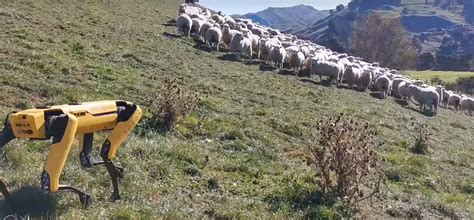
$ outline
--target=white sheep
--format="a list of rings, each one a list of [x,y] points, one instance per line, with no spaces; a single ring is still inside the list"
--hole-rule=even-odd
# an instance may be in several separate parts
[[[264,61],[264,63],[268,63],[268,62],[270,58],[270,52],[274,46],[279,46],[280,44],[278,40],[271,38],[262,38],[259,43],[258,58]],[[286,52],[285,55],[286,57]]]
[[[242,54],[245,53],[249,59],[252,59],[252,44],[250,40],[244,36],[242,32],[237,32],[237,34],[233,37],[231,42],[230,44],[230,48],[231,52],[235,53],[238,61],[239,60],[240,60]]]
[[[420,111],[423,112],[425,111],[425,106],[426,106],[430,107],[430,111],[437,113],[437,109],[439,102],[439,96],[437,92],[434,89],[430,88],[425,88],[415,85],[411,85],[407,87],[410,94],[413,99],[420,104]]]
[[[461,100],[461,96],[457,94],[453,93],[451,93],[449,97],[449,102],[448,104],[453,106],[455,111],[458,111]]]
[[[258,35],[252,34],[250,37],[250,39],[252,44],[252,48],[253,54],[258,54],[259,50],[260,37]]]
[[[279,72],[281,71],[283,67],[283,63],[286,56],[286,50],[280,45],[276,45],[274,46],[273,46],[269,53],[269,59],[274,62],[276,67]]]
[[[342,77],[339,79],[341,84],[344,79],[347,84],[348,84],[349,88],[352,88],[354,84],[355,85],[357,84],[358,80],[362,75],[364,71],[364,70],[357,65],[353,64],[348,66],[347,67],[344,72]]]
[[[440,98],[439,99],[439,104],[443,103],[444,95],[444,90],[442,86],[438,85],[435,87],[435,89],[438,94]]]
[[[453,94],[452,91],[447,90],[443,88],[442,90],[443,90],[442,94],[443,93],[442,105],[444,108],[448,108],[449,100],[451,95]]]
[[[206,38],[206,33],[209,28],[213,27],[213,24],[209,22],[207,22],[205,21],[202,25],[200,31],[200,37],[201,37],[203,42],[206,43],[205,36]]]
[[[358,90],[363,91],[365,91],[370,88],[373,81],[372,74],[370,71],[371,70],[364,70],[359,76],[356,81],[357,82],[357,86]]]
[[[473,116],[472,112],[474,111],[474,99],[472,98],[470,98],[464,95],[463,94],[460,103],[460,110],[468,112],[470,116]]]
[[[254,29],[250,29],[253,34],[256,35],[260,36],[261,37],[264,35],[268,34],[265,30],[258,28],[252,28]]]
[[[186,14],[181,14],[176,20],[176,25],[181,33],[182,35],[190,37],[190,34],[192,26],[192,19]]]
[[[381,96],[381,98],[386,99],[391,93],[392,82],[388,76],[384,75],[382,75],[375,80],[375,84],[374,85],[376,89],[380,92]]]
[[[290,56],[288,61],[289,67],[294,69],[296,75],[300,75],[299,74],[303,67],[305,61],[305,57],[303,53],[301,51],[293,50],[290,52]]]
[[[239,31],[233,30],[231,28],[228,24],[224,24],[223,26],[222,33],[222,40],[230,49],[230,42],[231,44],[232,39],[238,32]]]
[[[195,34],[196,39],[200,39],[201,27],[203,26],[204,22],[204,21],[197,18],[192,18],[192,25],[191,32]]]
[[[206,38],[206,43],[209,47],[210,45],[211,50],[215,48],[216,51],[220,50],[219,49],[219,45],[221,41],[222,37],[222,33],[219,27],[217,26],[213,26],[206,31],[205,40]]]
[[[398,94],[398,90],[399,86],[402,82],[406,82],[408,80],[404,78],[394,78],[392,81],[392,94],[397,97],[401,95]]]
[[[411,95],[410,91],[408,89],[409,86],[413,84],[412,83],[408,81],[403,81],[399,83],[397,91],[398,96],[399,96],[403,99],[401,100],[408,101],[410,99]]]
[[[318,61],[312,60],[312,62],[310,72],[311,75],[316,74],[320,75],[320,80],[322,83],[322,76],[326,76],[329,77],[329,85],[330,87],[335,81],[338,86],[340,81],[338,77],[342,75],[343,68],[342,64],[329,61]]]
[[[222,16],[218,14],[213,14],[211,17],[211,19],[215,21],[217,23],[221,25],[225,23],[225,18]]]
[[[203,10],[202,15],[203,15],[207,18],[209,19],[212,15],[212,14],[207,8]]]

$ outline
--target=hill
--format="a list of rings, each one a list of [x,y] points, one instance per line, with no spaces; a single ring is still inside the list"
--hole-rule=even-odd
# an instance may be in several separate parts
[[[469,8],[474,6],[467,5],[469,1],[465,1],[464,5],[459,4],[454,12],[449,6],[445,6],[447,1],[428,1],[431,3],[425,6],[424,1],[376,1],[364,0],[357,3],[351,3],[343,9],[336,11],[329,16],[310,25],[297,29],[288,30],[287,32],[334,49],[339,48],[340,53],[348,50],[348,40],[351,34],[352,26],[357,19],[367,14],[376,12],[391,17],[399,17],[407,30],[415,46],[418,50],[419,54],[423,54],[425,59],[418,66],[419,69],[431,69],[444,70],[467,71],[474,69],[473,55],[474,47],[474,26],[468,23],[471,16]]]
[[[255,22],[259,23],[263,25],[282,30],[301,28],[308,25],[313,23],[329,15],[329,13],[326,9],[322,11],[314,9],[312,6],[304,5],[299,5],[291,7],[271,7],[259,12],[255,13],[250,13],[243,15],[234,15],[231,17],[241,17],[251,19]]]
[[[179,0],[96,1],[57,1],[32,1],[4,1],[0,11],[0,97],[0,119],[13,110],[24,109],[43,103],[61,103],[106,99],[124,99],[141,105],[145,111],[145,118],[124,145],[118,150],[117,161],[125,167],[125,177],[121,183],[122,201],[116,204],[109,201],[111,186],[104,166],[85,171],[80,168],[77,148],[73,147],[61,181],[65,184],[72,184],[92,194],[95,200],[91,207],[82,209],[75,195],[64,193],[57,194],[60,200],[59,218],[69,219],[102,217],[109,218],[304,218],[317,218],[330,217],[334,210],[321,204],[313,180],[314,174],[305,161],[307,141],[319,120],[342,112],[370,125],[375,129],[378,141],[386,143],[376,150],[385,159],[384,166],[387,179],[380,195],[374,199],[374,207],[361,208],[366,216],[387,217],[458,217],[473,218],[473,137],[474,121],[460,112],[441,110],[437,117],[427,117],[419,113],[416,106],[402,107],[393,100],[381,100],[371,97],[369,93],[320,86],[317,79],[303,78],[260,71],[259,66],[219,59],[226,52],[205,52],[197,48],[193,40],[179,37],[175,28],[170,21],[176,17]],[[180,123],[173,132],[166,134],[144,129],[143,124],[151,114],[146,99],[154,97],[154,90],[162,88],[164,78],[175,77],[183,88],[200,93],[203,99],[195,110]],[[13,188],[31,184],[39,185],[39,179],[49,147],[49,142],[16,140],[5,148],[0,161],[0,176]],[[417,132],[411,124],[416,122],[426,124],[432,135],[433,153],[426,155],[413,154],[410,149],[416,141]],[[95,142],[98,146],[107,136],[99,134]]]

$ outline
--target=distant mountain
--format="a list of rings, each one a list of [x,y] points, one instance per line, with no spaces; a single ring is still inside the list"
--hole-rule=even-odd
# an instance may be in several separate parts
[[[296,35],[300,38],[307,39],[330,48],[339,52],[347,52],[348,44],[348,40],[351,34],[353,24],[357,19],[370,13],[377,12],[390,17],[400,17],[403,24],[412,38],[414,45],[431,63],[418,68],[428,69],[457,70],[473,70],[474,56],[474,25],[471,17],[474,12],[474,0],[467,0],[457,5],[457,9],[454,11],[450,8],[442,4],[447,1],[435,1],[426,5],[424,1],[411,1],[410,4],[403,4],[397,0],[357,0],[344,7],[339,7],[335,10],[327,17],[304,27],[290,29],[286,29],[286,32]]]
[[[330,11],[321,11],[314,8],[310,6],[304,5],[298,5],[291,7],[271,7],[262,11],[255,13],[251,13],[243,15],[232,15],[232,17],[239,17],[248,18],[263,25],[279,29],[283,31],[290,29],[295,29],[299,28],[315,23],[315,22],[328,16]]]

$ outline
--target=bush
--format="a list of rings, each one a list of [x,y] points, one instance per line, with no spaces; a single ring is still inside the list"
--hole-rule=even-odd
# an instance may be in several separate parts
[[[432,77],[430,81],[431,83],[431,85],[446,85],[446,81],[445,83],[440,77],[436,76],[437,77]]]
[[[339,116],[330,118],[325,121],[320,121],[318,128],[318,132],[314,135],[309,148],[312,155],[310,162],[316,172],[316,183],[331,202],[335,202],[342,203],[344,207],[353,208],[361,201],[371,198],[378,192],[382,177],[379,155],[372,149],[376,147],[374,139],[373,133],[367,124],[363,124],[341,114]],[[369,180],[376,180],[375,183],[369,184]],[[366,187],[370,192],[368,193],[364,192]]]
[[[164,89],[159,91],[154,91],[152,95],[147,99],[148,107],[151,114],[151,118],[149,120],[149,124],[152,128],[163,131],[169,131],[174,128],[174,127],[182,117],[190,113],[201,99],[198,93],[193,93],[184,90],[178,86],[175,79],[166,79],[164,82]]]
[[[411,150],[413,153],[418,154],[425,154],[429,153],[432,147],[430,137],[431,135],[428,130],[426,125],[416,125],[417,135],[415,144]]]

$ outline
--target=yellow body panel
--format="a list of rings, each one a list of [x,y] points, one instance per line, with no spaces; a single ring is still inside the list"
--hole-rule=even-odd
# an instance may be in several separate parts
[[[80,103],[80,105],[63,105],[53,106],[43,109],[34,109],[26,110],[10,115],[9,120],[16,137],[21,138],[42,139],[46,139],[45,113],[48,112],[60,111],[65,114],[69,113],[77,117],[78,123],[77,134],[91,133],[104,130],[110,130],[114,128],[117,123],[117,110],[116,101],[100,101],[96,102],[92,102]]]
[[[13,114],[9,118],[15,137],[22,138],[33,138],[42,139],[46,138],[45,129],[44,112],[36,109],[31,109],[33,110],[28,110]]]

